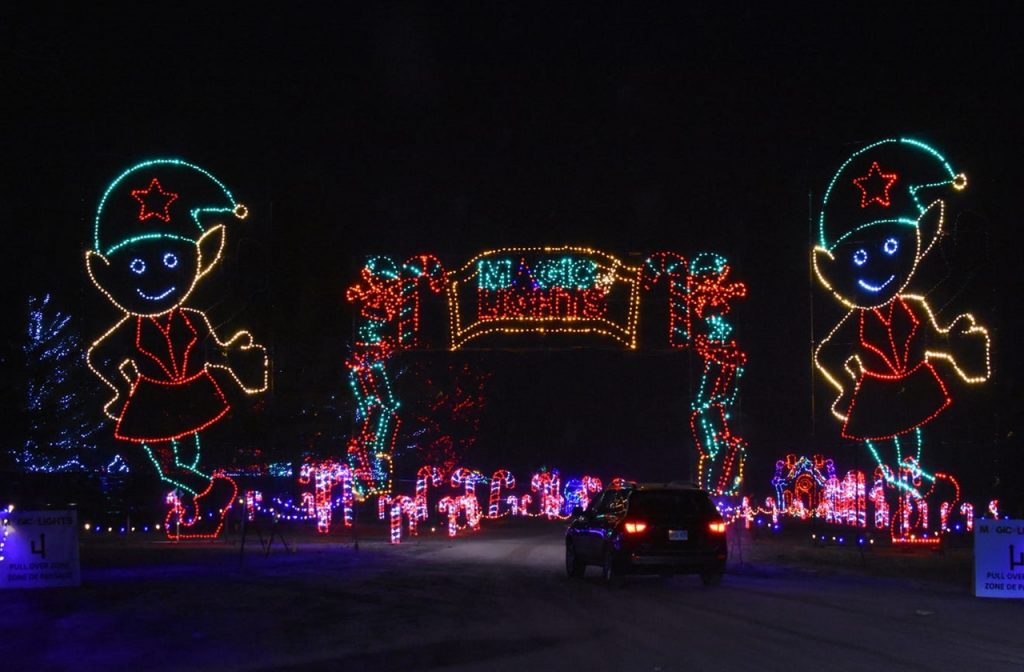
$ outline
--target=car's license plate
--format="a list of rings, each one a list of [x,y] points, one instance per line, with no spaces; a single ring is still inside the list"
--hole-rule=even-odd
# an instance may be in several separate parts
[[[668,537],[670,541],[684,541],[688,540],[688,530],[669,530]]]

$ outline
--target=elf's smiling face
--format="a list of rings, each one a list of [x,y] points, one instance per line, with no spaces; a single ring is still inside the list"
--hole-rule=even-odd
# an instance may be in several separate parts
[[[865,225],[843,236],[828,252],[818,249],[814,261],[819,278],[844,303],[855,308],[873,308],[886,304],[905,288],[911,278],[920,255],[920,231],[915,222],[902,220],[886,220]]]
[[[111,261],[126,296],[123,300],[130,302],[134,308],[133,312],[144,314],[165,312],[180,303],[190,291],[196,280],[198,255],[195,245],[172,239],[143,240],[111,255]]]
[[[110,250],[106,256],[92,251],[87,256],[87,269],[96,286],[116,305],[127,313],[142,316],[154,316],[163,314],[181,305],[192,291],[200,277],[217,262],[223,243],[223,227],[216,226],[195,242],[181,237],[163,235],[137,239]]]

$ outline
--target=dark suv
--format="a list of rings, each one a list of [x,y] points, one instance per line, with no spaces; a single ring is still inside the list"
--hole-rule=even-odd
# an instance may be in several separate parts
[[[724,573],[727,559],[726,525],[707,493],[692,485],[660,484],[631,484],[623,487],[603,490],[586,511],[575,509],[566,536],[566,571],[570,577],[582,577],[587,565],[601,566],[604,579],[608,581],[624,573],[699,574],[705,585],[718,585]]]

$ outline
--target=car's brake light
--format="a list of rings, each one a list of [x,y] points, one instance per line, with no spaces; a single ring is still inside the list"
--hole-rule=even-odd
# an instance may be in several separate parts
[[[720,534],[724,534],[726,531],[726,524],[723,522],[710,522],[709,525],[709,531],[713,533]]]
[[[646,522],[634,521],[627,521],[624,525],[626,532],[630,534],[635,534],[644,532],[647,526]]]

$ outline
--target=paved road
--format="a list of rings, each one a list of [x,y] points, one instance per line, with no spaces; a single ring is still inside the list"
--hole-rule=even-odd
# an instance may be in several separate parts
[[[113,542],[83,545],[83,585],[80,589],[0,592],[0,659],[4,670],[466,670],[868,670],[1024,670],[1024,602],[972,598],[966,585],[867,576],[848,572],[812,572],[754,559],[734,568],[719,588],[704,588],[696,577],[630,579],[619,586],[603,586],[594,567],[583,580],[567,580],[563,571],[560,526],[537,524],[487,528],[475,537],[450,541],[438,535],[393,547],[379,541],[364,541],[357,551],[351,543],[299,543],[295,554],[276,546],[266,558],[255,547],[241,558],[236,544],[194,545]]]

